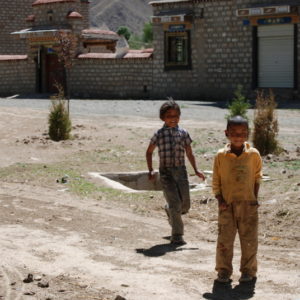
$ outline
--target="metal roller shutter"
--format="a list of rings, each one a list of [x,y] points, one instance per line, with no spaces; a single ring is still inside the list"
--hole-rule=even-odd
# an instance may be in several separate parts
[[[258,81],[259,87],[290,88],[294,88],[294,28],[292,24],[286,24],[284,25],[267,25],[258,27]]]

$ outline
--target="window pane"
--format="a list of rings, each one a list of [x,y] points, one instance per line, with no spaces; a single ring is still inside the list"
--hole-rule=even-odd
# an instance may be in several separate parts
[[[172,66],[187,66],[188,64],[188,40],[187,33],[185,32],[183,33],[167,33],[166,36],[166,61],[167,65]]]

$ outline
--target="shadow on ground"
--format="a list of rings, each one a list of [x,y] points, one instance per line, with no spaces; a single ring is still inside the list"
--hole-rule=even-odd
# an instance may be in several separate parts
[[[142,254],[149,257],[159,257],[164,255],[169,252],[181,251],[188,250],[199,250],[199,248],[185,248],[187,247],[182,248],[182,246],[176,245],[170,244],[172,243],[169,243],[165,244],[159,244],[151,247],[147,249],[143,248],[134,249],[136,250],[136,253]],[[169,237],[165,237],[165,239],[169,239]]]
[[[193,101],[189,102],[189,105],[202,106],[206,106],[219,108],[226,109],[228,106],[228,102],[224,101],[219,101],[215,102],[209,101],[199,101],[201,102],[197,101]]]
[[[229,101],[218,101],[214,102],[208,101],[207,102],[203,101],[197,102],[195,101],[194,103],[192,102],[189,103],[189,105],[202,106],[206,106],[224,109],[228,109]],[[293,100],[295,101],[276,101],[277,105],[277,109],[300,109],[300,101]],[[253,100],[249,102],[252,108],[256,107],[255,106],[255,101]]]
[[[237,300],[250,299],[254,296],[255,292],[255,290],[256,278],[250,282],[242,283],[240,283],[234,287],[233,288],[231,282],[229,283],[219,283],[218,281],[214,281],[212,292],[213,293],[204,293],[203,296],[204,299],[219,300]]]

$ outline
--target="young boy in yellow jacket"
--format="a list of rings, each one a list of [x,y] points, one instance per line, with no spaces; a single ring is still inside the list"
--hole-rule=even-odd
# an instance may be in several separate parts
[[[218,230],[219,228],[216,255],[216,270],[218,274],[217,282],[229,282],[233,271],[232,264],[234,239],[238,231],[241,247],[241,259],[240,268],[241,276],[239,282],[247,282],[251,281],[256,277],[257,267],[258,227],[258,199],[259,183],[262,176],[262,161],[258,150],[250,146],[247,142],[249,131],[248,121],[240,116],[236,116],[229,119],[225,133],[230,142],[224,148],[219,150],[214,160],[213,175],[213,192],[219,203]]]

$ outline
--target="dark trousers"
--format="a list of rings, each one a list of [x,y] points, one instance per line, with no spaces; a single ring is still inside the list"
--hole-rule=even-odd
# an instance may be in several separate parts
[[[188,212],[190,208],[190,200],[189,185],[187,173],[185,165],[178,167],[162,167],[159,169],[160,173],[160,178],[165,198],[167,202],[167,208],[169,216],[172,229],[172,235],[184,235],[184,226],[182,220],[182,214]]]

